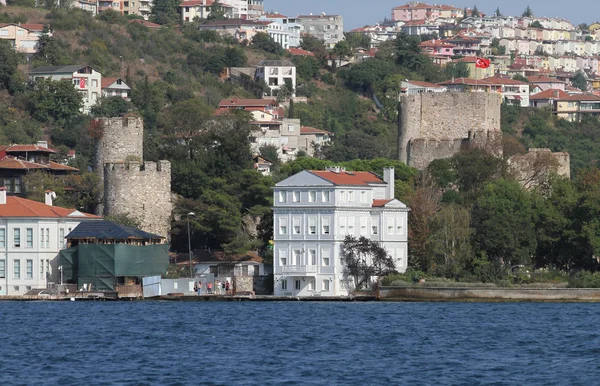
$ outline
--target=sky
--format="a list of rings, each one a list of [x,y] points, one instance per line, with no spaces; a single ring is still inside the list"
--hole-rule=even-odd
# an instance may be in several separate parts
[[[344,19],[344,27],[346,31],[366,25],[372,25],[382,20],[386,17],[391,18],[391,8],[406,4],[409,0],[273,0],[264,0],[265,10],[276,10],[287,16],[296,16],[302,14],[317,14],[323,12],[330,14],[340,14]],[[575,0],[571,2],[564,2],[556,0],[509,0],[483,1],[469,0],[465,1],[451,0],[445,1],[435,0],[426,2],[432,4],[447,4],[462,8],[466,6],[472,8],[475,4],[479,11],[491,15],[499,5],[502,15],[520,16],[529,4],[535,16],[546,17],[561,17],[569,20],[576,25],[582,23],[591,23],[600,20],[600,0]]]

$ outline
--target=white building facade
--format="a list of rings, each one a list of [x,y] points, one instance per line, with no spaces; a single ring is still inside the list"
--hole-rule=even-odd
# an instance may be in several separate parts
[[[285,84],[289,83],[292,88],[292,97],[295,97],[296,83],[296,68],[294,64],[287,60],[264,60],[257,65],[256,78],[258,80],[263,80],[269,88],[270,92],[269,96],[276,95],[276,92]]]
[[[49,282],[60,284],[60,272],[57,265],[59,251],[67,247],[65,236],[83,220],[101,219],[99,217],[74,210],[51,206],[54,192],[47,192],[46,197],[46,204],[12,196],[7,197],[5,188],[0,188],[0,296],[11,295],[22,295],[33,289],[46,289]]]
[[[383,179],[370,172],[349,172],[337,167],[322,171],[303,171],[280,182],[274,187],[274,292],[275,296],[348,296],[353,289],[352,279],[347,276],[340,255],[344,238],[348,235],[358,238],[363,236],[380,243],[394,260],[397,271],[404,272],[407,266],[408,246],[408,207],[394,198],[394,168],[385,168]]]

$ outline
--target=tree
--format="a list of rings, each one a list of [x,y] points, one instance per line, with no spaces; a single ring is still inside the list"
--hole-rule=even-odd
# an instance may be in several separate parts
[[[73,55],[68,44],[58,38],[49,36],[48,34],[44,33],[39,39],[37,52],[33,55],[32,60],[34,64],[45,65],[62,65],[69,64]]]
[[[529,24],[529,28],[535,28],[542,29],[544,28],[542,24],[537,20],[536,20]]]
[[[436,265],[444,267],[446,276],[451,276],[459,274],[459,271],[468,269],[473,257],[471,245],[472,230],[470,226],[471,215],[468,208],[463,207],[451,204],[445,206],[433,216],[431,223],[431,234],[427,242],[429,249],[434,256]]]
[[[26,97],[30,114],[34,118],[41,122],[53,124],[57,126],[62,126],[67,124],[80,114],[80,110],[82,106],[82,97],[69,80],[54,81],[47,79],[37,79],[30,85],[30,89],[26,92]]]
[[[259,154],[263,157],[272,162],[276,165],[279,165],[281,162],[278,152],[278,147],[274,145],[264,145],[259,148]]]
[[[91,108],[91,115],[95,117],[121,117],[128,113],[130,109],[130,102],[126,101],[126,100],[119,96],[113,96],[111,97],[101,98],[96,105]]]
[[[339,60],[339,66],[341,66],[342,62],[343,59],[351,55],[352,51],[351,47],[347,41],[343,40],[335,44],[335,46],[332,51],[333,55],[337,57]]]
[[[444,74],[448,79],[453,78],[469,78],[470,74],[470,70],[466,62],[460,61],[454,63],[452,62],[447,64],[444,69]]]
[[[256,33],[252,39],[252,45],[257,48],[261,49],[267,52],[277,54],[282,54],[284,50],[282,46],[278,43],[268,34],[263,32],[258,32],[260,33]]]
[[[175,24],[179,22],[181,17],[178,11],[179,1],[175,0],[155,0],[152,5],[150,17],[153,22],[164,25],[169,24]]]
[[[512,79],[515,80],[527,83],[529,83],[529,82],[528,78],[520,74],[515,74]]]
[[[501,12],[499,7],[497,7],[497,8],[494,14],[495,14],[495,16],[499,17],[503,16]]]
[[[17,70],[19,62],[19,57],[15,50],[11,46],[8,41],[0,39],[0,89],[10,89],[15,75],[17,74]]]
[[[487,185],[484,192],[476,202],[472,210],[473,244],[474,252],[479,256],[485,256],[492,261],[497,261],[508,267],[519,264],[530,264],[537,245],[533,211],[530,195],[517,182],[500,179]]]
[[[529,5],[528,4],[525,10],[522,15],[522,17],[526,17],[530,18],[533,17],[533,13]]]
[[[392,258],[388,255],[387,251],[376,242],[362,236],[358,239],[351,235],[347,235],[341,247],[340,257],[344,268],[344,274],[353,279],[354,290],[359,290],[370,287],[374,278],[381,277],[395,272],[396,267]]]
[[[470,150],[462,151],[458,153],[451,158],[451,163],[457,175],[457,184],[460,191],[466,194],[476,193],[482,190],[486,184],[499,175],[503,164],[502,160],[494,156],[483,149],[476,148]]]
[[[209,7],[209,14],[207,18],[207,21],[218,20],[222,20],[226,18],[225,13],[223,6],[221,2],[217,0]]]
[[[501,45],[500,44],[500,39],[498,38],[493,38],[490,47],[492,50],[492,54],[495,55],[504,55],[506,52],[506,47]]]
[[[367,35],[360,33],[345,33],[345,40],[349,45],[353,49],[359,48],[363,48],[367,49],[370,48],[371,38]]]
[[[472,17],[480,17],[480,14],[478,10],[476,5],[475,4],[471,14]]]
[[[573,78],[572,81],[573,86],[578,88],[583,91],[587,91],[587,81],[586,77],[582,71],[577,71],[577,72]]]

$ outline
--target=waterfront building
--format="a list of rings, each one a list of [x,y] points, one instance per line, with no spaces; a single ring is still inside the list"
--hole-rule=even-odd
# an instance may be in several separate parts
[[[33,289],[46,288],[49,282],[60,283],[60,275],[57,262],[59,252],[66,247],[65,236],[73,229],[83,221],[100,219],[100,217],[91,214],[83,213],[77,210],[53,206],[53,200],[56,196],[54,192],[47,191],[45,195],[45,204],[15,196],[7,196],[6,188],[0,188],[0,295],[22,295]]]
[[[397,271],[404,272],[407,266],[408,246],[408,207],[394,197],[394,168],[385,168],[383,178],[371,172],[353,172],[337,166],[323,171],[302,171],[276,184],[274,191],[274,295],[279,296],[347,296],[353,289],[352,280],[346,274],[340,255],[344,238],[348,235],[359,237],[363,236],[380,243],[394,259]]]

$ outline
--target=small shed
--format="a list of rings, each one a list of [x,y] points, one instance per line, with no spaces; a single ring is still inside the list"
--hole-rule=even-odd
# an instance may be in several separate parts
[[[59,265],[62,269],[63,279],[66,283],[77,284],[78,288],[91,286],[91,291],[115,291],[122,295],[141,293],[141,278],[148,276],[160,276],[167,271],[169,259],[168,250],[169,246],[165,242],[165,238],[138,229],[107,221],[95,221],[93,225],[82,222],[66,236],[68,248],[59,253]]]

